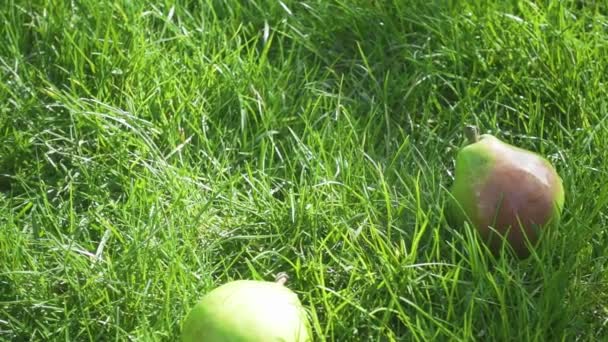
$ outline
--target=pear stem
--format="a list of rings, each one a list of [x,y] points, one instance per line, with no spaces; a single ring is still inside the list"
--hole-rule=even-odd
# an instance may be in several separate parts
[[[475,143],[479,141],[479,128],[473,125],[467,125],[464,129],[464,133],[467,139],[469,144],[471,144]]]
[[[286,272],[280,272],[275,278],[275,282],[281,285],[285,285],[285,284],[289,278],[289,277]]]

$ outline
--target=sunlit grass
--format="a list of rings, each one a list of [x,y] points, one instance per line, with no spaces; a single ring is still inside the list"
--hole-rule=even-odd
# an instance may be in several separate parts
[[[0,255],[0,340],[43,340],[177,340],[183,318],[201,295],[222,283],[243,278],[271,280],[282,270],[290,275],[288,286],[298,293],[309,312],[316,340],[336,341],[575,341],[594,341],[608,338],[608,242],[607,121],[608,10],[605,5],[571,1],[512,2],[490,1],[477,5],[454,1],[253,1],[9,1],[0,8]],[[538,152],[553,162],[564,180],[567,195],[563,222],[528,260],[494,259],[477,240],[472,229],[453,229],[445,223],[443,210],[452,176],[454,155],[463,142],[462,127],[470,122],[510,143]]]

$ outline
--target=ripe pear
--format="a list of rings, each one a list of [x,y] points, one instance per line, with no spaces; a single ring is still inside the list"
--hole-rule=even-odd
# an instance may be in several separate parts
[[[237,280],[222,285],[205,294],[191,310],[186,319],[182,328],[181,342],[263,342],[268,341],[307,342],[312,341],[310,329],[305,310],[296,294],[284,285],[287,278],[286,274],[282,273],[277,277],[277,282],[250,280]]]
[[[449,222],[457,226],[462,225],[465,220],[477,229],[482,239],[494,254],[498,254],[504,239],[509,243],[518,257],[525,258],[530,255],[527,241],[533,246],[537,245],[541,229],[551,224],[559,224],[564,204],[564,190],[561,178],[549,161],[535,153],[509,144],[489,134],[479,135],[476,127],[468,125],[465,131],[469,143],[457,153],[454,182],[451,186],[447,217]]]

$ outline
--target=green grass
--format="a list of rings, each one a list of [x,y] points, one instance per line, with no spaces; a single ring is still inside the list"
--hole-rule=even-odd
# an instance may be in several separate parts
[[[242,278],[272,280],[280,270],[291,275],[288,286],[297,292],[308,311],[317,341],[596,341],[608,339],[608,132],[608,7],[601,1],[473,1],[265,0],[116,1],[6,0],[0,8],[0,322],[0,340],[21,341],[176,341],[185,315],[201,295],[220,284]],[[480,248],[471,230],[448,227],[442,211],[452,179],[454,155],[463,141],[462,126],[471,122],[507,141],[547,156],[562,175],[566,190],[564,220],[530,259],[494,258]]]

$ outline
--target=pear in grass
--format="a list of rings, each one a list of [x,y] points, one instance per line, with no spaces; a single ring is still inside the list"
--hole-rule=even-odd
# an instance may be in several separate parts
[[[460,226],[466,221],[477,229],[482,239],[495,255],[500,251],[503,241],[508,242],[518,257],[525,258],[530,255],[529,246],[536,246],[542,229],[551,224],[559,224],[564,204],[564,191],[562,180],[550,162],[533,152],[508,144],[489,134],[479,135],[476,126],[467,126],[465,130],[468,142],[457,154],[456,159],[454,184],[451,186],[447,217],[450,224]]]
[[[296,342],[307,342],[312,341],[306,313],[299,299],[295,293],[285,286],[286,275],[282,272],[277,278],[276,282],[251,280],[237,280],[222,285],[205,294],[192,309],[186,318],[182,328],[181,342],[268,342],[273,341]]]

